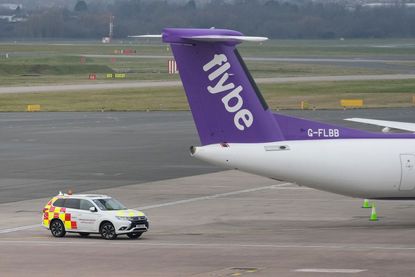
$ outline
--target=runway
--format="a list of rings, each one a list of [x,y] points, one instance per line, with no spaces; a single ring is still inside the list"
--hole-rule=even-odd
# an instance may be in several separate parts
[[[127,81],[122,83],[118,82],[95,83],[91,84],[75,84],[77,85],[70,84],[48,85],[26,86],[22,86],[0,87],[0,94],[31,93],[58,92],[67,93],[73,91],[101,90],[114,89],[137,89],[146,88],[181,87],[182,85],[181,81]],[[413,79],[415,78],[415,74],[382,74],[378,75],[355,75],[333,76],[284,77],[260,78],[255,78],[255,81],[259,84],[271,84],[299,82],[314,82],[337,81],[351,81],[374,80],[400,80]]]

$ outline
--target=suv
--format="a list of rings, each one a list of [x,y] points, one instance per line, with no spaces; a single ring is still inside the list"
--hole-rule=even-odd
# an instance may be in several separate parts
[[[83,195],[72,195],[59,193],[56,197],[52,198],[46,205],[43,210],[43,220],[42,225],[51,231],[52,235],[56,237],[63,237],[68,232],[79,233],[82,237],[86,237],[93,233],[100,234],[105,239],[115,239],[118,235],[122,235],[126,234],[128,237],[133,239],[138,238],[149,229],[149,225],[148,220],[144,213],[134,210],[128,209],[115,199],[105,195],[97,195],[93,194]]]

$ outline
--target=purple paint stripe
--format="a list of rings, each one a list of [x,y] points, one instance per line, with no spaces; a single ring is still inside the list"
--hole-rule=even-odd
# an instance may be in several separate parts
[[[328,124],[305,119],[298,118],[290,116],[278,114],[273,114],[286,140],[310,140],[333,139],[368,139],[366,138],[375,139],[390,139],[394,138],[399,139],[415,139],[415,134],[409,133],[378,133],[355,129],[332,124]]]

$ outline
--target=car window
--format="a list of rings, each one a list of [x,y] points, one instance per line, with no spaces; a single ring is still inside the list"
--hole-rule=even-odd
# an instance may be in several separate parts
[[[57,199],[53,204],[53,206],[58,207],[64,207],[64,199]]]
[[[80,209],[80,199],[65,199],[64,206],[64,207],[69,208],[76,209]]]
[[[93,202],[102,210],[126,210],[127,208],[119,202],[116,200],[112,198],[106,198],[104,199],[94,199]]]
[[[81,199],[80,202],[80,209],[83,210],[89,210],[91,206],[92,207],[95,207],[91,202],[87,200]]]

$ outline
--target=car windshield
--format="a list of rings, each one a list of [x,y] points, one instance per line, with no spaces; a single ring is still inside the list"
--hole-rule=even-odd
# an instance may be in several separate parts
[[[106,198],[104,199],[94,199],[93,202],[102,210],[126,210],[127,208],[122,204],[115,199],[111,198]]]

